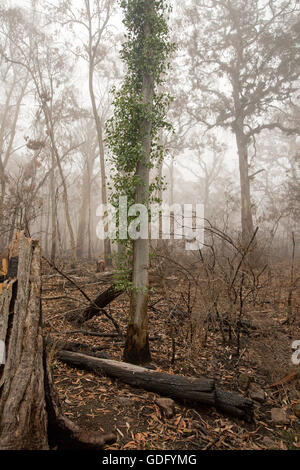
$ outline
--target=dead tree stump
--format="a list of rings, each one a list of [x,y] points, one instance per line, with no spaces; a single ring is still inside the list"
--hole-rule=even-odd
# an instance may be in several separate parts
[[[25,237],[23,233],[19,237],[17,278],[5,281],[0,296],[0,340],[5,346],[6,353],[5,364],[0,366],[0,450],[44,450],[54,446],[60,449],[73,448],[101,449],[107,443],[115,439],[113,434],[90,433],[83,430],[62,415],[58,399],[52,384],[52,380],[46,365],[46,359],[43,346],[41,301],[40,296],[41,292],[40,251],[39,242]]]

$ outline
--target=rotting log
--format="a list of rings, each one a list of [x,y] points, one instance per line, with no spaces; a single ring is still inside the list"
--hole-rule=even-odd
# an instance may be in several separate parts
[[[94,303],[90,305],[84,310],[80,314],[68,315],[68,320],[80,325],[96,316],[97,314],[114,300],[120,296],[123,292],[123,290],[118,289],[113,285],[107,289],[99,295],[97,297],[93,302]]]
[[[26,238],[22,232],[19,238],[17,278],[3,284],[0,299],[0,340],[5,343],[6,355],[5,362],[0,369],[0,450],[45,450],[54,447],[59,449],[72,448],[102,449],[106,442],[110,442],[116,438],[113,434],[92,433],[82,430],[74,423],[64,417],[61,411],[58,399],[52,384],[52,379],[47,368],[43,344],[41,300],[40,246],[38,241]]]
[[[62,350],[57,352],[57,358],[63,362],[75,367],[91,371],[98,375],[105,375],[119,380],[134,387],[140,388],[172,398],[187,401],[192,406],[195,404],[201,404],[213,406],[230,415],[245,419],[250,421],[253,417],[253,410],[254,406],[253,401],[238,394],[224,391],[215,386],[215,380],[204,378],[187,377],[157,372],[146,368],[126,363],[92,357],[79,353]]]

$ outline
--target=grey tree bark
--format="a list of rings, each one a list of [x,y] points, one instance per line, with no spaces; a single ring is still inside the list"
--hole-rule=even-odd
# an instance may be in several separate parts
[[[127,338],[124,351],[124,360],[128,362],[139,364],[151,361],[148,334],[148,300],[149,280],[148,276],[149,264],[149,237],[146,239],[133,240],[133,263],[132,280],[133,288],[131,293],[129,318],[127,334]],[[135,204],[144,204],[148,201],[149,193],[149,168],[151,149],[151,139],[152,123],[145,118],[140,125],[140,133],[143,152],[143,159],[138,162],[136,174],[140,182],[137,184],[135,192]],[[151,109],[154,93],[154,87],[153,78],[148,73],[144,73],[141,93],[143,98],[143,103]],[[146,21],[145,26],[145,38],[148,39],[151,33],[150,26]],[[149,10],[154,6],[151,0],[148,6]]]
[[[9,249],[9,256],[18,259],[17,277],[6,281],[0,296],[0,340],[5,342],[7,354],[4,366],[0,366],[0,450],[47,450],[53,447],[60,449],[85,449],[100,450],[108,442],[115,441],[114,433],[105,434],[85,431],[67,418],[63,416],[58,398],[52,380],[43,345],[42,326],[41,293],[41,265],[40,248],[38,240],[27,239],[21,231]]]

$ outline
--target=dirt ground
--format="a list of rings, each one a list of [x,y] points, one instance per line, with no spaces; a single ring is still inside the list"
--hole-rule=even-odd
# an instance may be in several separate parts
[[[300,381],[299,366],[292,366],[292,342],[300,339],[300,292],[294,291],[293,308],[296,313],[296,320],[293,325],[281,325],[287,315],[288,267],[280,265],[272,268],[272,275],[262,286],[256,299],[247,306],[243,318],[251,325],[242,331],[239,357],[236,353],[236,343],[234,334],[231,342],[223,344],[222,333],[216,321],[204,322],[205,315],[203,305],[195,299],[190,317],[170,320],[169,309],[170,301],[184,312],[188,285],[174,272],[168,279],[168,299],[165,298],[163,287],[157,279],[149,303],[149,320],[150,336],[159,336],[151,342],[152,366],[158,371],[189,376],[203,376],[214,379],[220,388],[246,395],[250,393],[244,385],[246,375],[265,392],[265,400],[255,402],[255,420],[251,423],[226,416],[214,408],[204,407],[192,407],[177,401],[173,418],[166,418],[156,402],[158,395],[134,388],[114,380],[69,367],[53,357],[51,367],[65,414],[84,428],[96,431],[116,431],[117,442],[106,449],[115,450],[131,449],[148,450],[179,450],[236,449],[240,450],[281,449],[300,449],[300,421],[294,412],[296,404],[300,404]],[[43,317],[45,332],[50,334],[52,339],[80,342],[92,347],[97,347],[111,359],[122,360],[123,341],[120,337],[108,338],[72,333],[76,328],[67,320],[68,314],[85,307],[86,301],[75,287],[44,264],[43,269]],[[83,288],[90,298],[94,298],[110,284],[95,273],[95,264],[83,263],[69,275]],[[125,334],[129,301],[127,294],[123,294],[107,308]],[[86,322],[82,328],[88,332],[116,333],[113,324],[102,314]],[[287,424],[278,424],[271,419],[272,408],[279,408],[287,414]],[[176,338],[175,361],[172,364],[172,325]],[[278,385],[271,386],[290,373],[293,375]],[[71,272],[65,265],[65,272]]]

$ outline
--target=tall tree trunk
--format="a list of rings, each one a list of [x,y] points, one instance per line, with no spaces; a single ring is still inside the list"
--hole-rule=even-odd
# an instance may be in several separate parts
[[[161,248],[164,246],[164,242],[162,237],[163,235],[162,230],[163,222],[162,218],[162,214],[160,211],[158,216],[159,232],[159,239],[157,240],[151,240],[151,247],[156,248]],[[157,173],[157,177],[159,178],[160,183],[161,183],[163,176],[163,161],[160,161],[158,165]],[[157,197],[160,201],[160,204],[164,203],[163,202],[163,191],[161,187],[160,186],[157,192]],[[160,142],[162,146],[162,139],[160,136]]]
[[[15,70],[13,81],[6,99],[0,127],[0,182],[1,186],[0,201],[0,227],[2,226],[4,203],[6,187],[5,174],[5,170],[12,152],[13,144],[14,144],[17,125],[22,102],[29,82],[27,73],[16,104],[14,107],[13,118],[10,128],[8,143],[5,153],[3,147],[5,133],[7,133],[7,123],[11,117],[12,111],[11,101],[13,96],[13,92],[17,84],[17,80],[20,79],[19,75]]]
[[[250,183],[248,168],[248,149],[247,142],[243,131],[238,127],[235,132],[239,158],[240,183],[241,197],[241,212],[242,234],[242,242],[244,247],[246,247],[251,239],[254,231],[253,220],[251,208]]]
[[[45,235],[44,240],[45,252],[47,255],[48,257],[49,253],[49,237],[50,221],[50,217],[51,197],[51,192],[49,191],[47,202],[46,209],[44,213],[46,220]]]
[[[148,333],[148,299],[149,281],[148,277],[149,263],[149,237],[146,239],[133,240],[133,269],[132,278],[133,288],[131,293],[129,318],[127,336],[124,352],[124,360],[131,363],[140,364],[151,361]],[[152,122],[144,118],[140,125],[140,133],[143,152],[143,159],[138,162],[136,174],[141,182],[137,184],[135,192],[135,200],[136,204],[145,204],[149,197],[149,168],[151,149],[151,142]],[[143,97],[143,102],[148,108],[150,112],[152,106],[154,93],[154,86],[153,79],[149,74],[144,73],[141,93]],[[146,19],[144,28],[146,42],[151,34],[151,30],[148,22]],[[152,0],[150,0],[146,7],[150,13],[154,5]]]
[[[91,260],[91,235],[90,231],[91,217],[91,176],[93,171],[94,163],[95,159],[94,148],[89,150],[86,158],[85,165],[85,169],[83,173],[82,185],[81,198],[81,206],[79,216],[78,228],[77,235],[77,254],[78,258],[83,256],[85,241],[85,235],[89,236],[88,237],[86,246],[88,247],[88,256]]]
[[[5,170],[4,170],[1,158],[1,155],[0,157],[0,183],[1,187],[0,200],[0,229],[2,229],[3,217],[4,213],[4,204],[6,189]]]
[[[78,227],[77,236],[77,257],[80,258],[83,256],[85,235],[87,232],[87,214],[88,204],[89,194],[88,196],[89,188],[89,169],[87,168],[84,173],[82,182],[81,195],[81,205],[79,215]],[[90,163],[86,162],[86,166],[88,167]]]
[[[250,184],[248,162],[248,142],[244,132],[244,122],[245,118],[241,104],[241,96],[242,96],[239,78],[241,75],[241,70],[239,70],[240,65],[238,65],[238,69],[235,76],[232,77],[233,95],[236,119],[233,128],[235,134],[239,160],[240,183],[241,199],[241,214],[242,236],[242,243],[244,248],[246,248],[251,239],[254,232],[253,220],[251,207]],[[242,41],[238,46],[238,60],[239,64],[243,64],[243,54],[244,54]]]
[[[95,98],[93,81],[94,73],[94,53],[92,48],[91,27],[90,25],[89,56],[89,88],[90,96],[97,134],[100,159],[101,181],[101,199],[102,204],[107,204],[106,174],[105,165],[105,154],[103,140],[102,124],[99,116]],[[104,243],[104,256],[106,265],[110,266],[112,265],[111,256],[111,246],[109,238],[105,238]],[[107,227],[105,227],[105,233],[107,233]]]
[[[92,220],[91,213],[91,187],[89,184],[88,193],[88,259],[91,260],[92,260],[92,246],[91,227]]]
[[[54,264],[55,262],[56,255],[57,235],[57,208],[56,193],[54,173],[55,169],[54,161],[54,157],[52,155],[52,168],[50,178],[50,183],[51,205],[51,260]]]
[[[59,154],[55,143],[55,139],[54,135],[53,128],[47,104],[43,101],[43,108],[46,124],[47,130],[49,134],[51,142],[52,151],[55,157],[63,188],[63,197],[64,207],[66,222],[68,229],[70,237],[71,248],[72,254],[72,266],[75,266],[76,262],[76,247],[74,235],[70,215],[67,186],[63,172]]]

